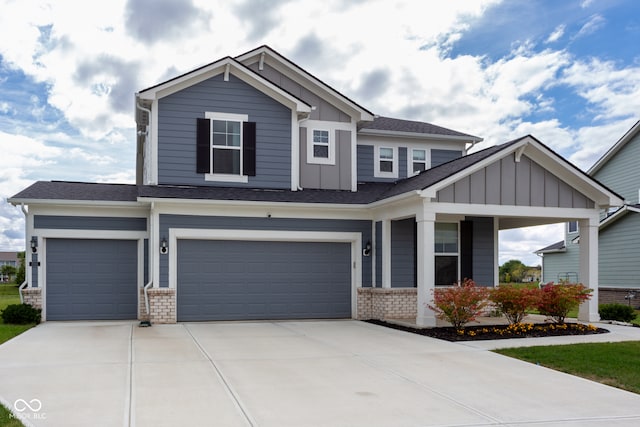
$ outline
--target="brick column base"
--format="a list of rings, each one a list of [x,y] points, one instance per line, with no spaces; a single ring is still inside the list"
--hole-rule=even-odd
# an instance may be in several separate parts
[[[37,309],[42,309],[42,293],[40,288],[25,288],[20,291],[22,294],[24,303],[32,306]]]
[[[357,288],[357,318],[361,320],[374,319],[380,320],[391,319],[415,319],[417,315],[417,288]]]
[[[176,314],[176,296],[175,289],[169,288],[150,288],[147,292],[149,301],[150,309],[149,315],[146,314],[146,310],[144,306],[144,294],[141,295],[141,320],[149,320],[153,323],[164,324],[171,323],[176,323],[177,319]]]

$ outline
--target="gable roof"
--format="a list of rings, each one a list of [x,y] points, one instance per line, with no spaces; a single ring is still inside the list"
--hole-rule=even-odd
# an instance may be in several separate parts
[[[401,135],[409,137],[415,137],[462,140],[468,142],[479,142],[483,140],[482,138],[434,125],[430,123],[398,119],[380,116],[376,116],[372,122],[365,122],[360,125],[358,131],[360,134],[383,135]]]
[[[136,98],[143,100],[150,100],[159,99],[218,75],[223,74],[227,77],[229,73],[233,72],[233,75],[264,93],[298,112],[305,113],[311,112],[312,107],[302,99],[294,95],[255,72],[233,58],[228,56],[163,82],[142,90],[136,93]]]
[[[595,163],[587,172],[590,176],[596,173],[613,157],[630,141],[637,135],[640,133],[640,120],[639,120]]]
[[[566,248],[565,241],[563,240],[538,250],[534,252],[535,254],[556,253],[562,252],[566,252]]]
[[[266,63],[293,80],[307,88],[312,88],[321,93],[333,99],[336,103],[349,110],[354,114],[357,121],[370,121],[374,119],[374,114],[348,97],[333,88],[267,45],[262,45],[243,54],[236,56],[235,59],[240,62],[247,65],[255,62],[256,58],[261,63]]]

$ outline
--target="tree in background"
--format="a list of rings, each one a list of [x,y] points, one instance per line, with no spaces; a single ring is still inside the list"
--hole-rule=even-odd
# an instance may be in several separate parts
[[[499,269],[499,279],[501,283],[522,282],[526,274],[528,267],[523,264],[520,260],[509,260],[502,265]]]
[[[20,285],[21,284],[25,281],[25,252],[23,251],[17,253],[18,261],[18,268],[16,274],[16,283]]]

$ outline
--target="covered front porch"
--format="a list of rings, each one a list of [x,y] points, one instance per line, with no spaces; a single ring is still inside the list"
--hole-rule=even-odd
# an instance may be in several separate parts
[[[440,176],[405,198],[393,200],[375,207],[372,288],[358,288],[358,317],[380,319],[413,318],[418,326],[436,326],[436,318],[428,306],[436,287],[450,285],[465,278],[473,279],[480,286],[498,286],[498,263],[499,231],[524,227],[574,221],[580,224],[580,283],[594,290],[592,299],[581,306],[579,320],[589,322],[598,321],[598,229],[600,210],[623,203],[621,198],[589,177],[532,137],[527,137],[478,156],[475,162],[450,161],[451,171],[445,176]]]

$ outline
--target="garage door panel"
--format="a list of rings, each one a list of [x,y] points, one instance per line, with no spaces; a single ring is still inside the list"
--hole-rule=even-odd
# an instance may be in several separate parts
[[[179,240],[177,245],[178,255],[178,281],[177,286],[178,320],[286,319],[291,318],[338,318],[351,316],[351,243],[216,241],[194,240]]]
[[[137,319],[137,242],[132,240],[64,239],[47,239],[46,292],[46,314],[48,320],[92,320]]]

